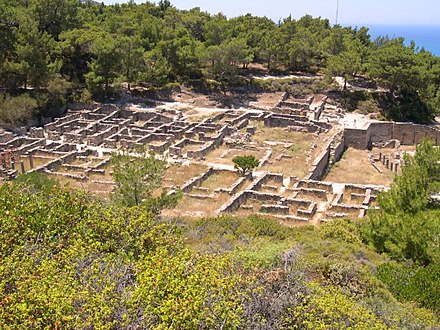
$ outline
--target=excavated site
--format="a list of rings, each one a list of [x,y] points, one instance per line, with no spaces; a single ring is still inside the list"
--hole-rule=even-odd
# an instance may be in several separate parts
[[[239,215],[258,213],[272,216],[287,224],[319,223],[341,217],[364,217],[368,208],[374,208],[377,195],[388,187],[395,174],[399,172],[405,152],[414,152],[416,144],[424,137],[429,137],[440,143],[440,131],[433,127],[407,123],[379,122],[348,114],[332,99],[324,95],[312,95],[305,99],[294,99],[287,94],[273,93],[251,103],[248,107],[235,109],[217,108],[208,103],[204,106],[187,95],[179,95],[174,102],[160,102],[150,107],[140,104],[110,105],[72,105],[64,116],[39,128],[35,127],[23,134],[15,134],[5,131],[0,132],[0,174],[3,182],[14,178],[21,173],[36,171],[43,172],[74,188],[81,188],[107,198],[113,187],[110,157],[112,152],[141,145],[167,158],[169,165],[164,175],[163,186],[171,193],[181,189],[184,196],[175,209],[164,211],[163,216],[201,217],[229,213]],[[238,155],[255,155],[261,163],[250,176],[240,176],[234,168],[232,158]]]

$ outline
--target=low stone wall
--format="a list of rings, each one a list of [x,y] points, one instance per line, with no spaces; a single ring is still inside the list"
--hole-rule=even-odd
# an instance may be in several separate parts
[[[153,145],[151,144],[149,145],[149,149],[154,152],[158,154],[161,154],[165,152],[171,145],[171,141],[165,141],[160,144]]]
[[[325,107],[328,98],[326,95],[322,100],[320,104],[318,105],[314,111],[314,118],[315,120],[319,120],[323,111],[324,111]]]
[[[328,193],[332,193],[333,191],[332,183],[319,181],[311,180],[301,180],[300,182],[299,180],[297,187],[299,188],[318,189],[327,191]]]
[[[241,188],[243,184],[245,184],[247,178],[245,177],[241,177],[229,188],[220,188],[215,190],[215,192],[221,193],[222,192],[228,193],[229,195],[233,195],[237,193],[237,191]]]
[[[283,180],[283,174],[275,173],[267,173],[258,178],[253,182],[249,188],[249,190],[257,191],[261,189],[261,188],[265,183],[271,179],[272,179],[278,182],[282,182]]]
[[[272,127],[282,127],[293,126],[297,126],[299,122],[308,122],[308,119],[306,117],[300,116],[291,115],[275,114],[272,113],[265,116],[264,121],[265,126]]]
[[[2,131],[0,134],[0,142],[1,144],[5,144],[9,141],[13,139],[14,135],[13,133],[6,131]]]
[[[25,153],[31,150],[32,149],[39,147],[44,147],[45,145],[45,141],[44,139],[41,139],[37,140],[28,144],[24,144],[18,148],[17,147],[17,152],[21,153]]]
[[[300,216],[308,218],[312,218],[315,214],[317,210],[317,203],[312,201],[307,209],[298,209],[297,212],[298,216]]]
[[[205,157],[209,152],[215,149],[215,146],[214,141],[210,141],[212,142],[208,142],[201,146],[202,147],[198,150],[190,151],[187,152],[187,157],[196,159],[196,158],[200,159]]]
[[[232,198],[225,204],[220,207],[215,213],[220,214],[224,212],[232,212],[239,208],[249,197],[253,192],[249,190],[246,190],[242,192],[237,194]]]
[[[46,173],[49,173],[55,176],[68,178],[71,179],[78,181],[86,181],[88,180],[87,176],[86,176],[82,174],[75,174],[59,172],[53,172],[49,171]]]
[[[261,207],[260,212],[267,213],[273,213],[289,215],[289,207],[287,206],[281,205],[267,204],[263,204]]]
[[[188,193],[190,191],[197,185],[198,185],[208,178],[209,176],[213,174],[215,170],[213,168],[209,168],[206,172],[202,174],[197,177],[191,179],[183,185],[182,185],[181,189],[184,193]]]

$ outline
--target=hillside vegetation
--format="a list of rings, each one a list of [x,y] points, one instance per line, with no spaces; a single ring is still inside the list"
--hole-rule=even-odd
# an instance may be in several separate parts
[[[135,4],[133,0],[125,4],[108,6],[91,1],[69,0],[0,0],[0,86],[2,90],[0,97],[0,118],[2,125],[8,127],[25,123],[29,118],[37,116],[57,116],[67,101],[86,101],[115,97],[121,89],[129,90],[136,85],[136,91],[164,89],[179,83],[225,92],[234,85],[265,87],[260,81],[252,78],[256,70],[247,69],[251,63],[263,64],[270,73],[294,72],[325,73],[329,79],[336,75],[343,77],[345,85],[357,77],[364,77],[384,88],[385,96],[358,95],[344,94],[347,105],[369,109],[380,103],[385,116],[397,120],[430,121],[439,110],[440,94],[439,90],[440,64],[439,58],[413,44],[406,46],[402,38],[391,39],[385,36],[372,41],[366,27],[358,28],[331,26],[328,20],[306,16],[298,20],[288,17],[276,23],[265,17],[257,17],[249,14],[229,19],[221,14],[211,15],[196,8],[189,10],[178,10],[167,0],[160,1],[157,5],[153,3]],[[288,84],[280,87],[290,91]]]

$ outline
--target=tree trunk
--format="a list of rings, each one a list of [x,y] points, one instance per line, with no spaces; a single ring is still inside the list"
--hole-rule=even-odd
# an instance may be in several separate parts
[[[227,96],[226,87],[224,82],[222,78],[221,81],[221,86],[224,96]]]
[[[108,90],[109,82],[108,77],[106,77],[105,82],[105,89],[104,87],[105,93],[105,97],[106,99],[108,94]]]

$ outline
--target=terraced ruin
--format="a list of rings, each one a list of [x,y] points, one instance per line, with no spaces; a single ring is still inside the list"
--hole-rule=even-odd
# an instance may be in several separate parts
[[[350,118],[334,101],[323,95],[313,95],[305,99],[294,99],[286,93],[279,95],[272,106],[255,105],[247,109],[200,108],[184,102],[162,103],[150,107],[139,105],[77,105],[70,108],[64,116],[40,128],[33,128],[23,135],[4,131],[0,135],[0,170],[2,181],[12,179],[20,173],[40,171],[74,187],[107,197],[113,187],[110,154],[120,149],[130,149],[142,145],[167,158],[169,164],[162,185],[172,193],[179,189],[185,194],[176,209],[164,211],[164,216],[200,217],[228,213],[243,215],[261,213],[272,216],[287,224],[318,223],[341,217],[364,217],[368,208],[374,207],[377,194],[387,188],[395,173],[399,172],[404,152],[412,152],[416,144],[424,137],[431,137],[439,144],[440,133],[436,128],[412,124],[370,121],[350,123]],[[251,154],[259,159],[260,165],[249,177],[238,176],[232,164],[233,156]]]

